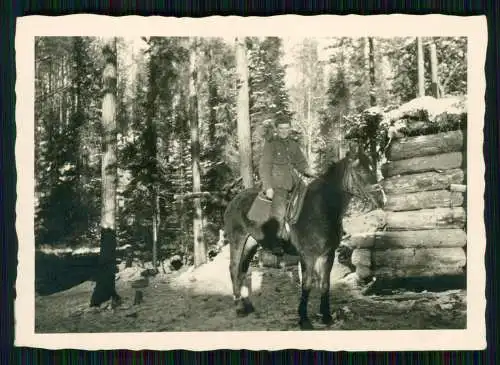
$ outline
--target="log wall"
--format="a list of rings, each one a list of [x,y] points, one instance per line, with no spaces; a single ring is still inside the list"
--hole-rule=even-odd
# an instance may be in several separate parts
[[[454,152],[461,152],[463,147],[464,134],[461,130],[449,132],[420,136],[397,140],[391,145],[389,150],[390,160],[395,161],[418,157]]]
[[[452,184],[463,184],[465,175],[462,169],[456,168],[458,169],[451,169],[440,172],[435,171],[411,174],[386,178],[382,181],[382,185],[386,194],[403,194],[427,191],[446,190]]]
[[[434,171],[439,172],[443,170],[455,169],[456,168],[461,168],[463,163],[463,156],[461,152],[452,152],[429,156],[416,157],[402,160],[392,161],[389,162],[382,167],[382,170],[384,177],[388,177],[400,175],[412,174],[422,172]]]
[[[466,250],[467,236],[464,228],[466,224],[465,196],[466,186],[466,174],[463,167],[465,158],[464,132],[459,130],[449,132],[399,139],[392,142],[387,155],[388,161],[382,168],[384,179],[381,184],[386,194],[386,200],[384,208],[359,217],[351,217],[344,220],[344,229],[351,235],[347,243],[353,248],[352,261],[360,278],[376,277],[386,279],[464,275],[466,263]]]

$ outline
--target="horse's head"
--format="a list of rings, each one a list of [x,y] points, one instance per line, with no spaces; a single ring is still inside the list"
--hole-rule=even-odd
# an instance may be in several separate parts
[[[343,185],[343,190],[352,195],[369,202],[376,208],[381,207],[382,203],[379,198],[378,194],[374,194],[380,191],[380,187],[377,183],[377,171],[370,162],[368,155],[358,146],[350,148],[344,159],[345,164],[344,168]]]

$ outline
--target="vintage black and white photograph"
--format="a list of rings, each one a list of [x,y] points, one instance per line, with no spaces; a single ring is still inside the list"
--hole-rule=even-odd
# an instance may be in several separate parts
[[[384,33],[374,26],[372,34],[345,30],[297,33],[294,29],[265,34],[246,21],[244,31],[234,17],[235,28],[211,31],[203,20],[184,27],[184,33],[169,32],[167,19],[160,33],[119,21],[121,32],[80,34],[60,28],[57,34],[24,28],[32,41],[21,66],[29,68],[24,78],[32,89],[23,96],[18,80],[17,97],[32,123],[17,118],[18,138],[29,135],[21,152],[28,153],[28,159],[18,159],[19,180],[29,185],[20,191],[31,204],[24,216],[20,204],[17,213],[31,222],[19,237],[20,264],[30,268],[16,289],[30,297],[33,335],[100,334],[102,342],[114,334],[182,333],[210,333],[239,332],[239,336],[256,336],[265,349],[267,333],[278,332],[284,347],[297,347],[300,340],[287,343],[285,331],[307,339],[308,333],[348,334],[354,343],[357,331],[372,331],[361,338],[379,337],[381,331],[426,337],[420,330],[471,330],[471,288],[479,303],[478,336],[472,346],[483,343],[484,301],[484,231],[482,216],[484,173],[482,145],[486,32],[482,21],[456,28],[462,32],[433,31],[431,20],[427,32],[404,32],[404,18]],[[46,30],[56,18],[38,17]],[[298,17],[289,24],[312,21]],[[16,321],[24,316],[17,305]],[[364,24],[360,17],[351,24]],[[419,22],[409,21],[409,30]]]

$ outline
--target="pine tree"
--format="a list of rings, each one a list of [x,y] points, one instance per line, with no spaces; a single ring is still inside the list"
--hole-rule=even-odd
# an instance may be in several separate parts
[[[99,261],[100,268],[90,302],[91,306],[97,306],[111,298],[116,301],[120,300],[115,287],[116,253],[116,198],[117,166],[116,149],[117,145],[116,132],[116,99],[117,77],[116,46],[116,39],[110,38],[103,46],[103,53],[106,64],[103,70],[103,89],[104,94],[102,104],[103,140],[102,167],[102,198],[101,221],[101,244]]]
[[[195,38],[191,45],[189,65],[189,116],[190,122],[191,144],[192,171],[193,187],[193,193],[197,193],[201,192],[200,159],[199,121],[198,114],[198,110],[197,87],[198,83],[197,74],[198,57],[197,39]],[[205,263],[207,259],[207,247],[203,237],[203,217],[201,201],[201,197],[195,197],[193,200],[195,210],[193,219],[194,259],[195,267]]]
[[[240,168],[241,174],[245,188],[251,188],[253,184],[252,148],[251,147],[251,133],[249,113],[249,101],[248,78],[248,71],[246,49],[244,39],[236,39],[236,58],[239,83],[238,102],[237,100],[238,129],[239,150],[240,158]]]

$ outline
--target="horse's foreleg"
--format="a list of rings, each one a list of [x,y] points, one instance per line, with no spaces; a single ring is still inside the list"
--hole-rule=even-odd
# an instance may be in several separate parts
[[[335,254],[333,251],[319,257],[316,262],[315,269],[319,277],[319,284],[321,296],[320,303],[320,311],[322,318],[322,322],[327,325],[333,324],[333,321],[330,310],[330,276]]]
[[[312,265],[304,260],[300,263],[301,275],[301,296],[298,310],[299,318],[299,325],[302,330],[309,330],[313,329],[312,324],[308,316],[308,302],[313,280]]]
[[[236,306],[236,312],[238,316],[244,316],[254,311],[254,308],[249,298],[249,286],[246,279],[247,274],[250,262],[257,249],[257,241],[250,236],[247,237],[241,237],[238,247],[242,247],[239,249],[235,248],[232,252],[231,259],[230,271],[233,287],[233,294]]]

